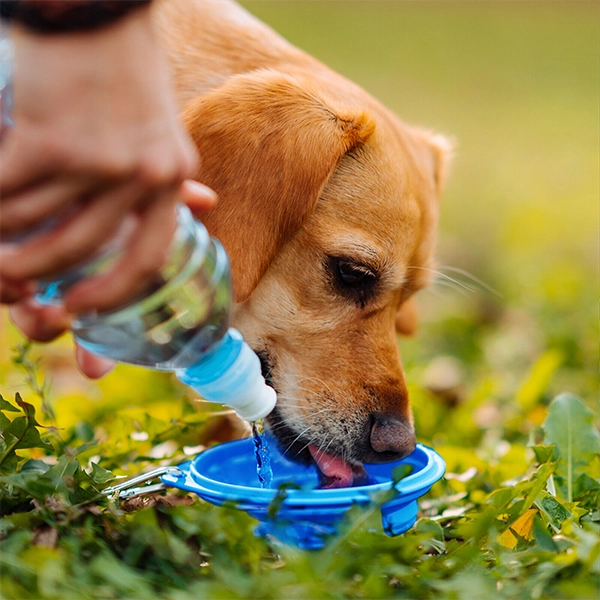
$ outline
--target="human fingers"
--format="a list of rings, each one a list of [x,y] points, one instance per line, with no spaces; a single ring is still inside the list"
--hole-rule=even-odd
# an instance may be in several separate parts
[[[67,293],[64,299],[65,304],[70,312],[79,313],[92,309],[103,311],[111,309],[130,300],[136,291],[143,289],[164,263],[176,226],[176,211],[171,199],[171,194],[163,194],[162,199],[151,202],[138,216],[138,220],[118,264],[112,269],[95,277],[88,278],[73,286]]]
[[[179,194],[183,203],[187,205],[195,216],[200,215],[214,207],[218,198],[216,192],[207,186],[195,180],[188,179],[184,181],[180,188]]]
[[[37,185],[52,176],[57,170],[57,165],[62,164],[62,160],[44,138],[36,133],[32,133],[32,128],[28,128],[23,135],[21,128],[2,130],[2,144],[0,148],[0,180],[2,184],[2,200],[9,198],[32,186]]]
[[[129,222],[123,217],[137,198],[139,191],[135,183],[130,182],[106,191],[79,207],[49,231],[40,233],[31,239],[19,244],[0,244],[0,276],[18,281],[48,277],[60,273],[92,256],[108,241],[112,240],[120,228],[126,228]]]
[[[54,306],[50,307],[37,304],[31,299],[10,306],[9,313],[15,325],[30,339],[42,342],[51,341],[70,328],[71,317],[64,309]],[[92,379],[98,379],[107,374],[114,366],[114,361],[91,354],[76,344],[75,354],[79,369],[86,376]]]
[[[136,234],[131,236],[129,248],[117,268],[100,276],[83,281],[70,290],[65,301],[72,312],[79,312],[94,308],[101,311],[110,309],[130,299],[133,291],[142,287],[147,281],[163,264],[176,224],[169,192],[164,192],[162,200],[154,201],[140,214],[136,229]],[[200,214],[215,206],[217,195],[210,187],[193,180],[185,180],[179,189],[179,199],[190,207],[193,213]]]
[[[4,236],[25,235],[34,235],[39,232],[50,229],[64,218],[84,199],[89,197],[98,191],[98,185],[91,182],[89,178],[69,176],[42,180],[19,193],[7,196],[2,188],[2,199],[0,203],[0,235]]]
[[[115,365],[115,361],[94,355],[88,352],[76,343],[75,355],[78,366],[81,372],[87,377],[91,379],[99,379],[111,371]]]
[[[36,286],[33,282],[27,281],[12,281],[12,280],[0,277],[0,303],[5,304],[9,304],[14,303],[32,295],[35,291]]]
[[[56,306],[43,306],[38,303],[33,298],[29,297],[10,305],[9,310],[10,318],[18,329],[19,329],[30,339],[42,342],[47,342],[53,340],[65,331],[69,329],[71,321],[71,316],[62,307]]]

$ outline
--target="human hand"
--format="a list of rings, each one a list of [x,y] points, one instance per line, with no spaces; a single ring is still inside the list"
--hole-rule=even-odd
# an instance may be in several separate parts
[[[52,340],[69,328],[71,317],[62,306],[43,306],[39,304],[32,298],[28,297],[12,305],[9,310],[11,318],[17,327],[31,339],[38,341],[47,342]],[[75,353],[76,362],[81,372],[88,378],[97,379],[102,377],[112,370],[115,365],[114,361],[91,354],[76,344]]]
[[[28,338],[42,342],[51,341],[69,329],[73,315],[68,312],[64,306],[43,306],[36,302],[33,295],[36,286],[31,286],[19,299],[11,304],[9,312],[12,321]],[[200,214],[213,206],[216,198],[214,192],[205,186],[194,181],[185,181],[180,190],[180,195],[183,202],[188,205],[194,214]],[[93,355],[77,345],[75,355],[79,368],[83,374],[92,379],[100,378],[109,372],[114,366],[114,361]],[[80,285],[85,289],[86,285],[93,297],[94,289],[100,290],[111,283],[111,271],[93,279],[82,281]]]
[[[154,33],[149,8],[137,10],[110,27],[89,32],[47,36],[31,34],[16,27],[13,34],[16,56],[14,129],[4,132],[0,153],[0,179],[2,184],[0,234],[4,238],[21,235],[57,216],[60,224],[50,230],[30,237],[21,244],[3,243],[0,252],[0,302],[15,302],[30,297],[35,279],[50,277],[90,257],[113,236],[125,220],[131,225],[123,259],[110,274],[110,285],[100,278],[75,285],[64,298],[67,312],[77,313],[92,309],[107,310],[127,301],[162,264],[175,226],[175,203],[182,200],[181,183],[197,171],[197,153],[180,123],[166,63]]]

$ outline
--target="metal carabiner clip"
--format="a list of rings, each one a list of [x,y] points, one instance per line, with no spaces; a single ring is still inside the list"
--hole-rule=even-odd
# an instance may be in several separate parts
[[[167,487],[164,483],[148,484],[146,483],[165,474],[176,475],[182,474],[180,467],[169,467],[161,467],[140,475],[133,477],[113,486],[103,489],[102,494],[113,497],[115,499],[127,499],[142,495],[149,494],[161,491]],[[139,485],[144,483],[148,485]]]

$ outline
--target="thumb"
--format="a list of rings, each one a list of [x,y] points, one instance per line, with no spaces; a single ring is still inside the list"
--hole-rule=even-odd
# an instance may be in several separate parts
[[[88,352],[76,343],[75,354],[79,369],[85,376],[91,379],[99,379],[111,371],[115,367],[115,362],[109,359],[99,357]]]
[[[215,191],[207,186],[197,181],[188,179],[184,181],[180,188],[179,193],[182,202],[188,206],[194,215],[199,215],[209,210],[215,206],[218,197]]]

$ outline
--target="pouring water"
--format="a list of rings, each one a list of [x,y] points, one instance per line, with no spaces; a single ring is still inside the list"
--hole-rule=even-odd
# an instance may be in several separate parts
[[[271,486],[273,474],[271,464],[269,445],[265,436],[263,419],[259,419],[251,423],[254,446],[254,453],[256,458],[257,468],[257,474],[262,488],[268,488]]]

